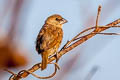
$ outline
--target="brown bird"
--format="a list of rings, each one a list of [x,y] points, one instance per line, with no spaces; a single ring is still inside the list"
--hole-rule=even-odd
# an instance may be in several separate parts
[[[66,20],[59,15],[58,14],[54,14],[56,15],[53,15],[47,18],[47,21],[46,19],[45,23],[39,33],[37,37],[36,44],[36,49],[39,55],[40,53],[42,57],[41,70],[42,70],[46,69],[48,62],[48,57],[49,57],[56,53],[61,43],[63,36],[63,32],[62,28],[63,24],[67,22],[67,20]]]

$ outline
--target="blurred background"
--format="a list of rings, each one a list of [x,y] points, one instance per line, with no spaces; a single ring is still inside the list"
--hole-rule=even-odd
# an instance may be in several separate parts
[[[94,26],[97,13],[97,9],[100,4],[102,7],[102,9],[99,21],[99,25],[105,25],[119,18],[120,18],[120,0],[0,0],[0,67],[1,71],[0,76],[0,80],[8,80],[8,78],[12,75],[7,72],[1,70],[4,68],[8,68],[14,72],[17,73],[21,70],[30,68],[35,64],[41,62],[41,56],[37,54],[36,50],[35,49],[35,44],[36,38],[39,32],[47,17],[53,14],[59,14],[63,16],[64,18],[68,20],[68,23],[63,26],[64,33],[64,37],[62,42],[61,47],[68,41],[66,40],[71,40],[73,37],[86,28]],[[119,70],[120,65],[119,60],[120,62],[120,55],[119,46],[120,36],[111,36],[97,35],[75,48],[71,51],[66,54],[59,60],[59,64],[61,68],[54,77],[49,80],[120,80],[120,68]],[[49,65],[47,69],[47,70],[41,72],[40,70],[34,72],[38,75],[43,76],[47,76],[53,72],[54,71],[54,67],[53,65]],[[113,32],[120,33],[120,29],[118,28],[112,28],[103,32]],[[30,75],[26,78],[22,80],[40,80]]]

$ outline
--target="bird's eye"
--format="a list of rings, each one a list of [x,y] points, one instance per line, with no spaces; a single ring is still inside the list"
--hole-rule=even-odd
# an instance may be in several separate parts
[[[60,21],[58,20],[60,19],[56,18],[57,21]]]

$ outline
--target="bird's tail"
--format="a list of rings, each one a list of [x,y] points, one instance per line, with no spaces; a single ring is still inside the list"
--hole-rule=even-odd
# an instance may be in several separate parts
[[[45,51],[43,54],[42,52],[42,57],[41,70],[42,70],[46,69],[48,62],[48,55]]]

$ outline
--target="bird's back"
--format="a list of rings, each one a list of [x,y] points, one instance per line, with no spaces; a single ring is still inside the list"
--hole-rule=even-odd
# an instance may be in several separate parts
[[[40,54],[44,52],[50,53],[49,54],[49,56],[55,53],[58,49],[61,43],[63,36],[63,30],[61,28],[51,25],[45,24],[42,28],[40,32],[39,33],[38,37],[37,38],[36,45],[36,49],[38,52]]]

